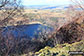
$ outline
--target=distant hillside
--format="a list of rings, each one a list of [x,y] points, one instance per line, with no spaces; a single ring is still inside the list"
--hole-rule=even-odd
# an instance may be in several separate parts
[[[65,9],[70,8],[68,7],[70,6],[66,5],[55,6],[43,5],[34,5],[30,6],[27,6],[24,8],[29,9],[54,9],[58,8]]]
[[[49,5],[33,5],[29,6],[25,6],[26,9],[39,9],[47,6]]]
[[[65,9],[69,8],[69,6],[59,5],[61,6],[50,6],[42,8],[43,9],[57,9],[55,8]]]

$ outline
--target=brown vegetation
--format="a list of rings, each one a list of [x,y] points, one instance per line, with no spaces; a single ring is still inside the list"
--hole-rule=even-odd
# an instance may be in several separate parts
[[[68,11],[66,19],[67,17],[68,21],[63,25],[57,28],[51,36],[51,38],[55,39],[53,40],[55,45],[57,44],[68,43],[72,43],[82,40],[84,40],[84,34],[83,36],[84,32],[84,26],[83,28],[84,24],[84,18],[83,14],[84,16],[83,10],[84,12],[82,5],[78,3],[78,5],[75,5],[78,7],[72,6],[68,9],[71,11]],[[78,8],[83,9],[81,10],[75,10]],[[83,1],[82,0],[82,2],[83,2]],[[70,13],[69,14],[69,12],[70,12]],[[72,12],[74,13],[71,13]]]

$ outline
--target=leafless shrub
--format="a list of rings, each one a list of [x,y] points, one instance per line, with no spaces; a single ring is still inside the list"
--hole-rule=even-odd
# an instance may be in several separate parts
[[[35,32],[35,37],[38,37],[36,39],[37,41],[42,43],[43,45],[43,47],[48,46],[54,47],[52,46],[54,46],[53,41],[53,39],[51,37],[52,31],[53,33],[53,28],[49,27],[45,27],[44,25],[44,27],[42,26],[38,28],[38,32]]]
[[[0,55],[2,56],[6,56],[11,55],[9,56],[15,55],[13,56],[24,54],[28,54],[30,52],[34,52],[39,50],[44,47],[44,43],[41,42],[36,39],[35,41],[34,39],[32,40],[25,37],[27,36],[25,36],[21,38],[22,37],[18,38],[20,37],[16,38],[11,34],[12,35],[8,34],[12,32],[8,32],[7,36],[6,37],[0,34]]]
[[[84,32],[83,28],[84,30],[84,28],[80,26],[84,24],[83,22],[84,20],[84,15],[83,17],[84,13],[84,11],[83,7],[84,9],[83,4],[84,1],[82,0],[78,0],[80,1],[75,1],[74,4],[76,5],[70,5],[70,7],[67,11],[66,14],[67,16],[66,17],[68,20],[65,24],[59,27],[55,30],[51,36],[51,38],[52,38],[54,42],[53,42],[56,46],[56,44],[67,43],[71,43],[82,40],[84,39],[84,34],[83,36]],[[77,10],[78,9],[80,10]]]
[[[1,40],[0,44],[0,48],[1,46],[0,51],[0,55],[3,56],[8,56],[15,46],[17,43],[17,46],[20,41],[16,40],[13,35],[12,33],[11,35],[9,31],[7,35],[5,38],[2,34],[2,33],[5,29],[4,30],[3,26],[7,26],[9,21],[16,17],[21,16],[22,16],[23,7],[21,3],[21,0],[0,0],[0,27],[3,27],[1,28],[0,29],[0,42]],[[12,30],[13,30],[13,29],[12,28]]]
[[[15,55],[28,54],[30,52],[34,52],[40,50],[40,49],[45,47],[46,46],[44,42],[38,41],[41,39],[37,40],[39,39],[29,39],[29,37],[25,36],[20,37],[22,36],[18,36],[16,39],[15,36],[10,32],[13,30],[18,28],[16,27],[17,28],[13,27],[13,29],[9,28],[8,31],[7,33],[6,31],[6,35],[3,35],[3,31],[4,32],[3,28],[1,29],[2,31],[0,31],[1,32],[0,35],[0,42],[1,40],[0,47],[1,47],[0,50],[0,55],[2,56],[6,56],[11,55],[9,56],[13,55],[17,56]],[[19,35],[19,34],[18,33],[18,35]],[[40,37],[41,37],[41,36],[40,35]],[[43,37],[44,37],[44,36],[43,35]],[[46,38],[47,38],[47,37],[46,36]],[[4,49],[4,50],[3,51],[3,49]]]
[[[15,17],[20,16],[22,15],[23,7],[21,4],[21,0],[0,0],[0,27],[3,26],[7,26],[7,23]]]

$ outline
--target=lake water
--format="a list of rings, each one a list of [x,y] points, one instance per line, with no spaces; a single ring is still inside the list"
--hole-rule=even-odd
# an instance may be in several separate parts
[[[15,26],[11,26],[3,27],[4,30],[2,34],[3,34],[4,37],[8,37],[6,36],[11,35],[15,37],[31,37],[29,38],[35,37],[35,34],[39,34],[38,33],[43,31],[44,29],[46,33],[47,32],[54,30],[53,29],[53,28],[43,25],[39,24],[32,24],[28,25],[23,25]]]

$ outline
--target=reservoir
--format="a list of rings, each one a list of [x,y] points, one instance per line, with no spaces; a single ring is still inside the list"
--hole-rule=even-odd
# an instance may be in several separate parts
[[[43,31],[48,32],[52,31],[54,29],[45,25],[39,24],[30,24],[28,25],[24,25],[12,26],[2,27],[3,30],[2,35],[5,37],[10,36],[8,35],[12,35],[14,37],[24,37],[29,38],[38,37],[36,35],[40,34],[39,33]]]

